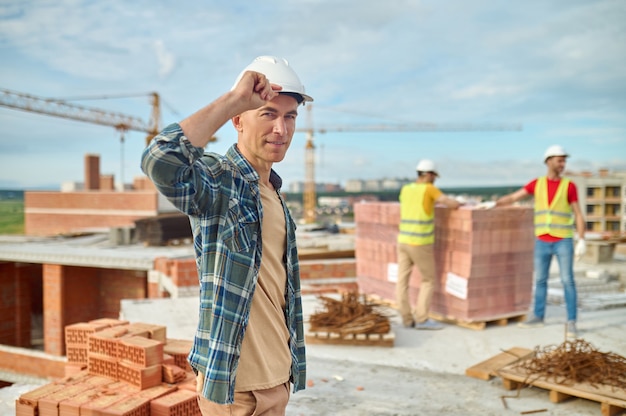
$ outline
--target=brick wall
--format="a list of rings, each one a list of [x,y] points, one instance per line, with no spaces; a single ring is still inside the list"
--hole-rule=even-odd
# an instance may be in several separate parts
[[[28,191],[24,192],[25,234],[30,235],[52,235],[113,227],[132,226],[137,219],[158,215],[158,194],[154,191],[142,191],[119,192],[103,191],[60,192]]]
[[[114,175],[101,175],[100,178],[100,189],[104,191],[115,191]]]
[[[144,271],[120,270],[116,269],[98,269],[99,285],[100,289],[100,307],[96,316],[100,317],[118,319],[120,310],[120,301],[123,299],[142,299],[148,297],[147,288],[147,273]],[[89,319],[95,319],[92,315]]]
[[[147,296],[146,277],[146,272],[111,269],[104,269],[68,266],[45,264],[43,270],[44,294],[43,298],[44,310],[44,344],[45,352],[54,355],[65,355],[64,333],[62,328],[73,323],[101,318],[118,318],[121,299],[143,299]]]
[[[305,294],[331,292],[339,292],[354,291],[358,290],[356,275],[356,262],[355,258],[343,258],[339,259],[328,259],[302,260],[299,262],[300,270],[302,293]]]
[[[66,363],[65,357],[51,356],[41,352],[7,347],[0,345],[0,361],[2,369],[15,373],[28,375],[43,378],[60,378],[64,376]]]
[[[156,191],[156,188],[153,182],[146,176],[139,176],[133,178],[133,184],[132,186],[134,190],[139,191]]]
[[[533,258],[534,241],[532,208],[511,207],[502,209],[478,210],[466,208],[455,210],[436,208],[435,220],[436,226],[435,248],[436,276],[436,287],[431,308],[432,312],[459,320],[488,320],[525,313],[530,305],[532,290]],[[362,293],[374,294],[395,302],[394,264],[397,266],[396,243],[399,220],[399,203],[367,203],[355,205],[356,236],[357,282]],[[410,298],[414,303],[419,292],[420,278],[419,271],[414,267],[410,284]]]
[[[303,260],[299,262],[302,292],[306,294],[310,293],[348,291],[357,290],[356,277],[356,261],[353,257],[343,259],[329,259]],[[155,270],[153,274],[153,278],[149,279],[148,290],[150,298],[169,297],[197,296],[198,278],[195,258],[180,259],[158,258],[155,262]]]

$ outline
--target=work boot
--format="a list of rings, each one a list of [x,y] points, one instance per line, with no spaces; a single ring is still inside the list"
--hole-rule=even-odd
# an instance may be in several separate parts
[[[566,337],[569,338],[577,338],[578,336],[576,325],[576,321],[571,320],[566,323]]]
[[[518,323],[518,327],[523,328],[534,328],[543,327],[544,325],[543,319],[537,317],[533,315],[534,316],[531,316],[525,321]]]
[[[439,323],[433,320],[429,319],[425,321],[420,323],[416,323],[415,325],[415,329],[422,330],[439,330],[443,329],[443,326]]]

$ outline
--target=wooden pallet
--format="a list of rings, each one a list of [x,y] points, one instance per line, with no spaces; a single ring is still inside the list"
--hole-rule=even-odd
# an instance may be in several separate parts
[[[471,367],[467,368],[465,372],[465,375],[483,380],[489,380],[498,375],[498,370],[508,365],[530,358],[534,355],[534,350],[520,347],[514,347],[496,355]]]
[[[310,344],[324,344],[362,346],[369,346],[394,347],[395,335],[392,331],[386,334],[348,334],[344,335],[332,332],[317,331],[319,332],[309,332],[306,336],[306,342]]]
[[[502,378],[504,388],[508,390],[515,390],[528,385],[548,390],[550,400],[554,403],[559,403],[573,397],[581,398],[600,403],[602,416],[614,416],[626,414],[626,390],[603,385],[592,386],[588,383],[577,383],[565,385],[550,381],[545,378],[529,377],[521,368],[515,368],[520,360],[530,359],[535,351],[520,347],[514,347],[486,360],[466,369],[466,375],[485,380],[490,380],[494,375]]]
[[[544,377],[530,376],[524,373],[524,370],[515,368],[515,364],[510,364],[497,371],[498,375],[502,378],[505,390],[513,390],[528,385],[544,389],[549,391],[549,400],[554,403],[559,403],[573,397],[581,398],[600,403],[602,416],[615,416],[626,412],[626,390],[614,388],[604,385],[599,385],[593,386],[588,383],[574,383],[566,385],[560,384],[549,380]]]
[[[505,326],[512,322],[519,322],[524,320],[527,314],[517,314],[505,316],[500,316],[482,320],[465,320],[433,312],[429,312],[429,316],[434,319],[442,322],[454,324],[463,327],[476,330],[484,330],[488,325]]]

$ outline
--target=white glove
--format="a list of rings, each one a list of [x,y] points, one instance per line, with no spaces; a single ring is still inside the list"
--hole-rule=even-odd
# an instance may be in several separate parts
[[[578,261],[586,252],[586,243],[584,239],[579,239],[575,247],[575,260]]]
[[[495,201],[486,201],[480,203],[475,206],[476,209],[491,209],[495,207],[496,203]]]

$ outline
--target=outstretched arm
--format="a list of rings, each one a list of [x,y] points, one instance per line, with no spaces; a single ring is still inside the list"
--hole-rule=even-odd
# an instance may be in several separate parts
[[[435,201],[438,204],[442,204],[449,208],[457,209],[461,204],[460,202],[443,194]]]
[[[523,187],[518,190],[514,192],[501,197],[496,202],[495,206],[497,207],[510,205],[528,196],[530,194]]]

